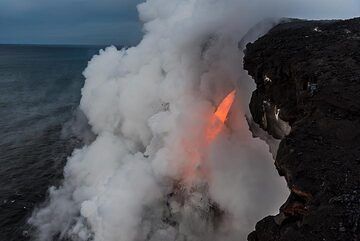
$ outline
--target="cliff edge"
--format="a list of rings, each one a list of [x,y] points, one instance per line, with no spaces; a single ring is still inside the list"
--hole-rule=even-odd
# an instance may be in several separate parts
[[[345,241],[360,240],[360,72],[360,18],[341,21],[313,21],[291,20],[279,24],[253,44],[248,44],[245,52],[244,67],[255,80],[257,87],[252,96],[250,108],[254,121],[270,134],[281,141],[277,154],[275,165],[280,175],[284,176],[291,191],[289,198],[282,206],[278,215],[265,218],[256,225],[256,230],[248,236],[248,241],[330,241],[341,240]],[[291,129],[284,127],[287,122]]]

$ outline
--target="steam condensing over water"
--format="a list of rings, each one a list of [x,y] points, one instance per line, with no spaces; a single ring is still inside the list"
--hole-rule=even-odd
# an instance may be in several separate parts
[[[38,240],[51,240],[54,235],[74,240],[117,241],[245,240],[259,218],[275,212],[287,195],[286,183],[276,173],[271,155],[266,144],[260,140],[252,138],[246,119],[250,95],[253,88],[252,82],[242,68],[242,50],[237,47],[242,38],[244,43],[255,39],[244,37],[250,28],[263,19],[285,16],[298,17],[345,17],[357,8],[355,1],[306,0],[302,1],[290,0],[149,0],[138,6],[140,18],[144,23],[144,37],[138,46],[124,50],[109,47],[93,58],[84,72],[86,82],[83,89],[80,107],[88,119],[93,131],[97,136],[94,142],[73,152],[64,170],[65,178],[61,187],[50,189],[50,200],[46,206],[35,211],[29,222],[38,228]],[[203,132],[216,107],[226,95],[235,89],[237,94],[227,124],[209,145],[203,145]],[[195,152],[207,160],[193,169],[210,170],[210,177],[193,180],[189,183],[182,183],[184,170]],[[270,22],[265,22],[253,31],[251,37],[258,37],[272,26]]]

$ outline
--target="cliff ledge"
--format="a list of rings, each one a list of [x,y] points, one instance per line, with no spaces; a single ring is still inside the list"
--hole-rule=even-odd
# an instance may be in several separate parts
[[[280,175],[284,176],[291,191],[289,198],[280,209],[280,215],[265,218],[256,225],[256,230],[248,236],[248,241],[333,241],[337,240],[348,241],[360,240],[360,71],[360,18],[342,21],[311,21],[293,20],[280,23],[267,34],[252,44],[248,44],[245,52],[244,67],[255,80],[257,87],[252,96],[250,108],[254,121],[274,137],[282,140],[275,161],[275,165]],[[284,125],[287,121],[291,128],[290,134],[284,130]]]

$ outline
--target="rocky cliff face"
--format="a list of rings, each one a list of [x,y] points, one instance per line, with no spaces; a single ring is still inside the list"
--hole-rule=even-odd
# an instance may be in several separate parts
[[[280,209],[280,214],[275,217],[271,216],[264,219],[256,225],[256,230],[249,235],[248,241],[330,241],[341,240],[345,241],[360,240],[360,66],[360,18],[344,21],[308,21],[294,20],[282,23],[273,28],[269,33],[252,44],[247,45],[244,65],[257,84],[257,88],[252,97],[250,108],[254,119],[258,124],[275,138],[282,139],[275,162],[279,174],[285,177],[291,192],[287,201]],[[291,129],[287,128],[286,122],[290,125]]]

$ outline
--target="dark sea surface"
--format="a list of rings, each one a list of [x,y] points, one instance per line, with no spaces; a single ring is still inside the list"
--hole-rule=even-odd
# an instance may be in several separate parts
[[[66,158],[81,141],[72,134],[64,134],[63,128],[65,123],[69,124],[77,108],[80,98],[80,91],[84,82],[82,72],[93,55],[97,53],[100,47],[36,46],[0,45],[0,241],[15,241],[28,240],[29,227],[27,224],[27,220],[35,207],[40,205],[46,198],[48,188],[52,185],[58,185],[62,179],[63,168],[66,162]]]

